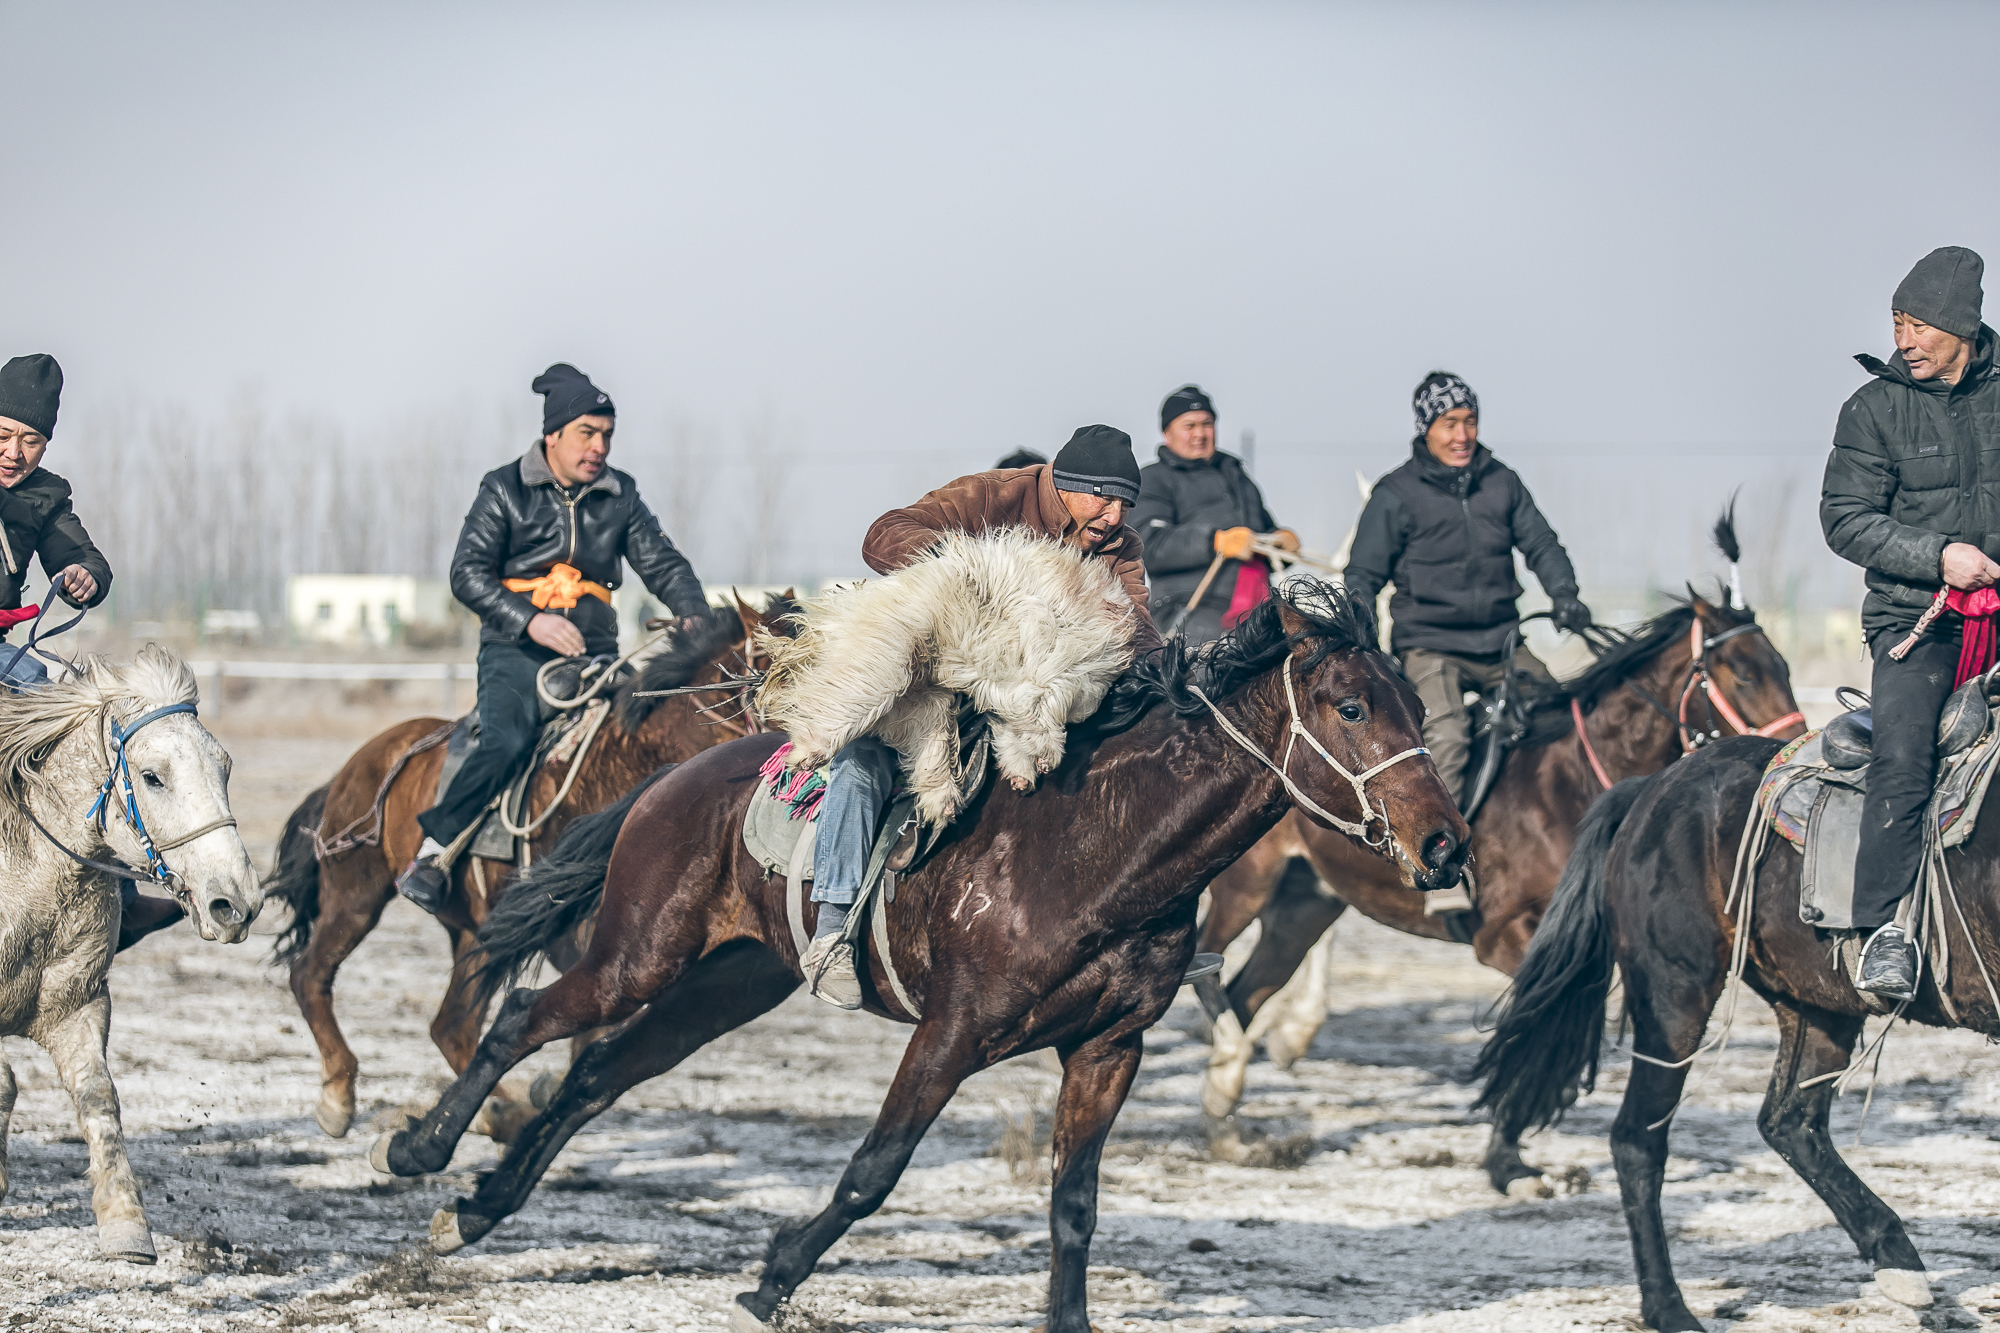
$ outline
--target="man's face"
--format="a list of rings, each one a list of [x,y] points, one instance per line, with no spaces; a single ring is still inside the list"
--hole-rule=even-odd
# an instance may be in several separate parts
[[[1469,465],[1477,443],[1478,421],[1471,408],[1454,408],[1433,421],[1426,431],[1426,444],[1433,457],[1447,467],[1461,468]]]
[[[1124,500],[1081,492],[1058,491],[1059,495],[1072,518],[1079,524],[1078,530],[1070,534],[1067,540],[1087,551],[1096,551],[1108,541],[1123,523],[1126,507]]]
[[[1970,360],[1971,341],[1924,323],[1900,311],[1892,313],[1895,344],[1902,353],[1913,379],[1921,381],[1942,376],[1955,384]]]
[[[614,418],[602,415],[585,415],[570,422],[558,432],[545,436],[545,454],[551,470],[562,485],[570,486],[594,482],[603,472],[614,432]]]
[[[1202,461],[1212,457],[1215,451],[1215,418],[1211,412],[1200,410],[1183,413],[1170,422],[1163,433],[1163,441],[1168,449],[1177,456],[1190,461]]]
[[[38,467],[48,444],[47,438],[19,421],[0,415],[0,487],[11,489]]]

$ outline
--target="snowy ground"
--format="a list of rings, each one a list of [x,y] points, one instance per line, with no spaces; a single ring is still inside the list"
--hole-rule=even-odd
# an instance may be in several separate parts
[[[310,1121],[318,1064],[282,979],[265,965],[271,921],[246,946],[205,945],[183,928],[148,941],[117,964],[112,1064],[161,1256],[149,1269],[94,1258],[83,1147],[49,1060],[25,1041],[6,1041],[22,1084],[12,1143],[13,1188],[0,1213],[0,1329],[688,1329],[721,1327],[729,1298],[747,1286],[774,1223],[820,1206],[884,1092],[908,1029],[797,998],[630,1096],[571,1145],[527,1209],[474,1249],[436,1260],[421,1246],[431,1214],[495,1156],[490,1142],[468,1139],[447,1176],[390,1182],[366,1167],[367,1129],[330,1141]],[[1523,1204],[1493,1194],[1476,1166],[1485,1136],[1457,1079],[1477,1049],[1476,1015],[1499,985],[1465,950],[1343,922],[1336,1017],[1290,1074],[1254,1065],[1245,1113],[1269,1138],[1271,1167],[1211,1164],[1198,1137],[1196,1010],[1184,1003],[1151,1035],[1140,1083],[1106,1157],[1092,1312],[1104,1329],[1621,1330],[1638,1326],[1630,1259],[1605,1146],[1624,1061],[1558,1134],[1530,1141],[1530,1158],[1567,1174],[1571,1195]],[[1867,1270],[1821,1205],[1761,1142],[1753,1126],[1775,1031],[1753,999],[1738,1020],[1736,1044],[1680,1114],[1668,1193],[1678,1264],[1691,1305],[1718,1329],[2000,1328],[2000,1057],[1968,1035],[1912,1032],[1893,1038],[1856,1168],[1905,1217],[1939,1282],[1940,1306],[1924,1318],[1874,1295]],[[1020,1144],[1056,1086],[1050,1064],[1031,1057],[975,1078],[928,1139],[885,1209],[836,1246],[786,1318],[793,1329],[1027,1329],[1038,1323],[1047,1257],[1044,1187]],[[436,1093],[446,1074],[425,1033],[446,970],[442,934],[400,903],[342,974],[340,1008],[363,1065],[363,1117]],[[291,803],[336,767],[353,738],[292,739],[248,725],[234,736],[236,806],[261,864]],[[1858,1095],[1835,1113],[1843,1148],[1856,1134]]]

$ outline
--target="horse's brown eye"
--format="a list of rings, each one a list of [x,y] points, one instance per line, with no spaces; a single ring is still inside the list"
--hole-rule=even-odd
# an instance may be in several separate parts
[[[1337,711],[1342,719],[1353,724],[1363,719],[1363,710],[1356,704],[1344,704],[1337,707]]]
[[[164,783],[153,770],[142,770],[142,778],[146,785],[152,788],[164,788]]]

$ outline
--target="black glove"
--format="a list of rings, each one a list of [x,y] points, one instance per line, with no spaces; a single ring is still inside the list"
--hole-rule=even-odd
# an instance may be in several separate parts
[[[1593,624],[1591,612],[1581,601],[1572,596],[1554,599],[1551,616],[1553,625],[1559,630],[1579,635]]]

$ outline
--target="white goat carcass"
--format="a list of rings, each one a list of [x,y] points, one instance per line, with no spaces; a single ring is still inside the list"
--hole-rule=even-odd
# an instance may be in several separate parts
[[[931,554],[883,578],[833,589],[806,605],[793,638],[762,633],[757,644],[771,664],[757,704],[766,721],[789,732],[794,745],[786,764],[796,770],[824,765],[845,745],[871,732],[900,754],[923,817],[934,825],[949,822],[957,807],[958,695],[988,716],[995,761],[1013,787],[1025,791],[1061,761],[1068,725],[1088,719],[1131,659],[1136,610],[1109,565],[1070,546],[1011,527],[979,535],[945,534]]]

